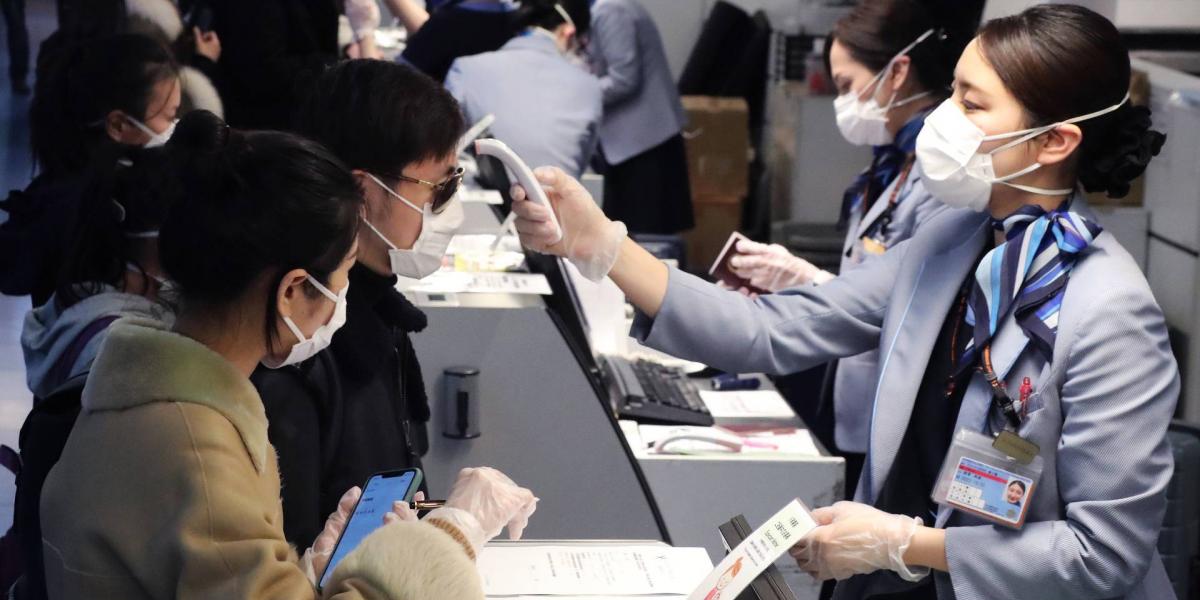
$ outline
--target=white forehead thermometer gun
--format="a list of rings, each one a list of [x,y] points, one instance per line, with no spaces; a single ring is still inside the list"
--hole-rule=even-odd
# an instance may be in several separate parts
[[[516,176],[517,182],[525,189],[528,200],[541,204],[549,210],[550,219],[554,226],[556,233],[553,244],[562,240],[563,233],[552,206],[540,184],[536,179],[531,169],[504,143],[494,139],[482,139],[475,142],[476,151],[478,155],[487,155],[496,157]],[[511,213],[501,229],[501,236],[513,217]]]

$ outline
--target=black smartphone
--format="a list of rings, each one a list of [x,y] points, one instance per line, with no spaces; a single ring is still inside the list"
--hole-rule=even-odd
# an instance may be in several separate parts
[[[384,515],[392,509],[393,502],[400,501],[411,502],[423,479],[423,472],[418,468],[380,472],[371,476],[363,487],[362,494],[342,532],[328,563],[320,579],[319,587],[323,588],[339,562],[356,548],[372,532],[383,525]]]

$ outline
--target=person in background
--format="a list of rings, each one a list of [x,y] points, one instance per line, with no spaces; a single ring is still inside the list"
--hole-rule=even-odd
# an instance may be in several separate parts
[[[330,0],[211,0],[214,30],[222,41],[223,75],[219,88],[229,123],[238,128],[288,130],[296,98],[304,88],[324,67],[337,61],[341,55],[339,40],[339,4]]]
[[[600,146],[603,164],[597,166],[604,176],[604,211],[611,219],[623,221],[631,232],[669,234],[690,229],[694,224],[685,150],[681,133],[685,120],[677,89],[670,72],[660,34],[649,13],[635,0],[597,0],[592,7],[592,26],[588,49],[595,72],[600,78],[603,95],[604,114],[600,127]]]
[[[285,133],[233,131],[211,113],[196,111],[183,120],[168,149],[181,164],[180,194],[163,225],[159,251],[163,267],[178,287],[179,310],[173,326],[127,318],[113,325],[88,377],[80,414],[60,460],[47,476],[42,498],[43,545],[49,598],[395,598],[399,599],[484,598],[472,560],[481,543],[507,525],[518,536],[536,498],[498,473],[488,469],[464,470],[445,506],[418,522],[403,502],[393,503],[394,516],[374,515],[380,526],[343,560],[320,592],[314,587],[361,492],[355,487],[344,494],[321,535],[300,560],[283,537],[279,477],[263,407],[248,377],[258,363],[286,364],[327,342],[343,321],[349,269],[354,262],[362,201],[352,174],[320,145]]]
[[[430,13],[413,0],[386,0],[391,12],[399,18],[409,35],[406,47],[399,60],[413,66],[439,82],[444,80],[452,64],[457,58],[498,50],[521,29],[513,22],[511,4],[505,0],[449,0]]]
[[[88,372],[104,338],[107,325],[125,315],[171,324],[171,309],[158,298],[166,283],[158,258],[157,235],[170,204],[178,192],[172,167],[163,148],[129,149],[110,172],[98,174],[98,179],[87,186],[80,208],[79,225],[72,247],[65,257],[55,293],[45,304],[26,313],[21,339],[29,387],[36,399],[46,398],[68,380]]]
[[[733,372],[791,372],[882,346],[867,458],[855,499],[813,511],[817,525],[792,551],[801,568],[818,579],[839,579],[834,599],[855,600],[900,593],[899,599],[1053,598],[1063,600],[1173,598],[1171,584],[1156,548],[1174,466],[1167,431],[1179,397],[1180,379],[1162,312],[1135,260],[1090,214],[1084,190],[1122,198],[1162,148],[1166,137],[1153,129],[1148,108],[1128,105],[1131,62],[1117,27],[1100,15],[1076,5],[1042,4],[985,24],[958,60],[953,95],[929,115],[916,146],[927,189],[953,209],[941,212],[882,258],[819,286],[802,286],[752,299],[668,267],[628,239],[622,226],[605,218],[580,184],[554,169],[538,170],[565,230],[561,242],[544,208],[514,189],[515,225],[530,249],[567,256],[589,278],[611,277],[640,312],[632,333],[651,348]],[[1001,436],[1041,457],[1043,466],[1024,499],[1025,521],[1005,528],[1003,512],[990,520],[933,500],[936,482],[957,437]]]
[[[457,103],[441,85],[411,67],[391,62],[359,59],[344,62],[323,72],[296,113],[297,132],[327,147],[352,170],[365,204],[357,260],[350,272],[345,326],[327,350],[302,363],[274,370],[260,367],[253,377],[269,416],[271,440],[278,450],[283,479],[284,530],[293,544],[306,545],[320,532],[323,515],[330,513],[342,492],[378,471],[417,467],[428,448],[427,430],[430,409],[419,361],[410,336],[426,329],[426,315],[395,289],[398,277],[418,279],[439,269],[448,243],[463,216],[460,201],[454,197],[462,175],[457,166],[456,145],[464,123]]]
[[[6,25],[7,48],[9,55],[9,71],[11,87],[14,94],[24,95],[29,93],[30,89],[26,79],[28,72],[30,56],[29,37],[26,21],[25,10],[25,0],[0,0],[0,6]]]
[[[54,292],[64,255],[75,236],[75,218],[84,186],[98,175],[114,170],[122,147],[163,145],[171,133],[181,102],[179,68],[168,48],[157,41],[137,34],[122,34],[77,44],[42,59],[47,62],[45,76],[38,79],[30,111],[32,148],[40,172],[25,190],[11,194],[2,207],[8,214],[8,220],[0,226],[0,292],[11,295],[31,295],[33,306],[41,306]]]
[[[862,0],[851,12],[837,22],[827,42],[828,70],[840,96],[834,101],[839,131],[850,144],[872,147],[873,160],[851,184],[843,197],[842,218],[846,232],[840,273],[847,273],[881,257],[886,250],[910,238],[922,224],[946,208],[924,187],[922,170],[915,160],[916,139],[928,114],[949,94],[954,64],[966,42],[946,29],[920,0]],[[832,398],[821,398],[822,410],[832,405],[835,450],[847,460],[847,497],[852,499],[868,444],[870,415],[879,356],[878,348],[862,354],[832,362],[825,376],[832,379]],[[743,240],[731,262],[731,269],[756,288],[774,293],[798,285],[825,283],[835,276],[778,246]],[[811,402],[811,391],[803,390],[801,402]]]
[[[20,429],[21,470],[17,477],[13,528],[20,543],[24,571],[17,585],[15,598],[46,598],[39,509],[42,481],[61,453],[71,427],[65,416],[77,411],[84,382],[111,324],[119,318],[131,317],[169,325],[174,316],[169,302],[160,298],[167,286],[158,260],[157,233],[170,204],[177,194],[176,178],[163,148],[125,150],[115,169],[100,174],[87,187],[80,206],[79,229],[70,250],[66,253],[54,297],[26,314],[20,338],[28,385],[34,396],[34,407]]]
[[[525,30],[496,51],[456,59],[446,78],[445,86],[459,102],[468,123],[474,123],[491,113],[497,118],[489,131],[507,144],[529,164],[557,166],[578,178],[587,167],[596,146],[598,126],[602,115],[601,88],[598,80],[572,60],[580,49],[579,39],[587,35],[590,24],[588,0],[523,0],[513,18]],[[537,102],[530,102],[530,90],[536,90]]]
[[[69,18],[59,21],[59,27],[41,45],[37,75],[40,80],[44,74],[45,64],[44,57],[53,56],[59,49],[96,39],[123,33],[137,33],[153,38],[170,48],[180,68],[183,113],[193,109],[205,109],[220,115],[224,108],[215,86],[220,78],[219,62],[221,53],[220,40],[214,32],[185,27],[174,3],[168,0],[90,0],[72,8]]]

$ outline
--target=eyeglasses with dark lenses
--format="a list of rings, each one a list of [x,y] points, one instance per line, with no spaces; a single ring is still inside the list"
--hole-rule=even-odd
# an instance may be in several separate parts
[[[402,174],[392,176],[392,178],[401,181],[422,185],[428,187],[434,191],[431,209],[434,214],[440,213],[458,190],[464,176],[464,171],[463,167],[457,167],[451,175],[441,182],[437,183],[407,176]]]

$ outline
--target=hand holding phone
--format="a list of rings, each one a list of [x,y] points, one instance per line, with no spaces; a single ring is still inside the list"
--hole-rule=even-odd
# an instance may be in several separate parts
[[[421,470],[415,468],[383,472],[373,475],[365,484],[360,498],[355,499],[349,491],[339,504],[339,511],[332,515],[326,529],[313,547],[314,552],[320,552],[321,537],[332,534],[329,528],[336,525],[336,519],[343,514],[342,505],[350,499],[354,504],[333,548],[330,558],[323,570],[318,587],[323,588],[341,560],[351,553],[365,538],[384,524],[385,515],[391,512],[393,502],[399,501],[410,502],[417,491],[423,478]]]

